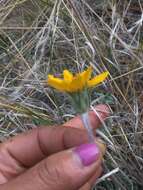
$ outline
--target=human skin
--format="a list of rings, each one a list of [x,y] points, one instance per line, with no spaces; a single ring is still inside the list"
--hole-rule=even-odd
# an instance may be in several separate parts
[[[72,190],[89,190],[98,177],[102,174],[102,158],[105,151],[105,147],[100,143],[99,143],[97,138],[95,136],[95,143],[88,143],[88,136],[86,131],[85,131],[80,117],[78,116],[66,123],[62,126],[40,127],[14,137],[10,139],[5,142],[0,144],[0,189],[3,190]],[[95,108],[100,116],[101,120],[104,120],[109,114],[109,108],[105,105],[99,105]],[[96,128],[100,126],[100,121],[98,117],[92,112],[89,113],[90,116],[91,124],[95,133],[96,133]],[[84,153],[88,153],[87,155]]]

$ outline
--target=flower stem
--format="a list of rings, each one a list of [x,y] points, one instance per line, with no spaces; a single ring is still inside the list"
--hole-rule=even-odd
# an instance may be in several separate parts
[[[92,144],[95,140],[94,134],[92,129],[90,121],[88,112],[86,112],[81,115],[82,121],[86,130],[87,130],[88,134],[89,142],[92,142]]]

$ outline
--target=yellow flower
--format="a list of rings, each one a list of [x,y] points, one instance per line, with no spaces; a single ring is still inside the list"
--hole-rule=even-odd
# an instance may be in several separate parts
[[[85,88],[90,88],[95,86],[104,81],[107,77],[109,73],[108,71],[102,73],[96,76],[91,79],[92,69],[90,66],[88,69],[80,73],[77,73],[74,77],[73,75],[70,71],[66,70],[63,71],[63,79],[54,77],[53,75],[48,75],[48,79],[47,81],[48,85],[58,90],[71,93],[74,92],[81,91]]]

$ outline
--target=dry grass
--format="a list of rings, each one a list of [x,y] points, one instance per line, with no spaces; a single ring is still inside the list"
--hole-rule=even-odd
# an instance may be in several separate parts
[[[78,0],[28,0],[0,0],[0,15],[0,126],[0,137],[1,141],[11,136],[41,124],[61,123],[74,115],[74,111],[69,104],[67,97],[46,87],[44,82],[49,72],[59,74],[65,67],[74,72],[84,69],[89,65],[93,66],[95,74],[107,70],[110,72],[110,78],[107,83],[97,88],[92,95],[92,106],[101,102],[110,104],[112,110],[112,114],[102,129],[108,145],[108,149],[105,160],[105,175],[98,182],[95,189],[113,189],[118,190],[123,189],[132,190],[141,189],[143,186],[143,140],[142,136],[143,106],[143,60],[143,0]]]

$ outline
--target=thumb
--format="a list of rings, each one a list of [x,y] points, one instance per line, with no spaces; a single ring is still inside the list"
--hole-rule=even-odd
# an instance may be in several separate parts
[[[65,189],[72,190],[76,190],[86,183],[93,175],[97,170],[101,163],[101,156],[102,158],[100,151],[99,146],[93,143],[89,143],[91,144],[86,144],[80,145],[80,146],[73,149],[69,149],[52,155],[47,158],[20,176],[4,185],[1,189],[4,190],[9,190],[7,189],[16,190],[20,190],[18,189],[27,190],[67,190]]]

